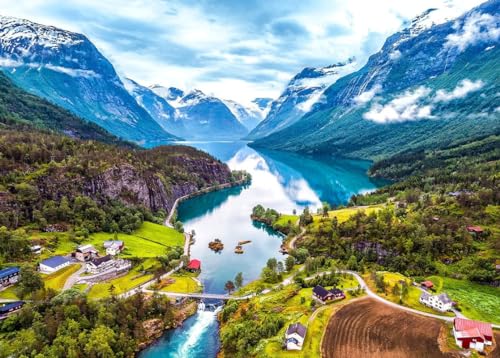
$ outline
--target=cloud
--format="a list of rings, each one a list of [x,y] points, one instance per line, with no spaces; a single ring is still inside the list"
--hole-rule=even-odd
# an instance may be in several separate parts
[[[500,21],[500,16],[497,15],[493,16],[489,14],[473,13],[465,19],[461,24],[458,20],[455,24],[456,33],[451,34],[447,36],[447,41],[445,44],[445,48],[456,48],[460,52],[462,52],[469,47],[481,42],[499,41],[500,33],[499,25]]]
[[[147,85],[156,83],[188,89],[198,88],[221,97],[231,93],[230,98],[242,102],[250,102],[253,98],[267,96],[278,97],[286,83],[304,67],[326,66],[356,56],[361,67],[372,53],[378,50],[388,36],[401,29],[404,23],[430,7],[451,6],[463,12],[482,2],[482,0],[385,0],[369,2],[365,0],[313,0],[309,1],[295,0],[282,1],[254,0],[239,1],[229,0],[137,0],[125,2],[118,0],[26,0],[20,1],[0,0],[0,10],[3,15],[15,16],[85,34],[113,64],[119,73]],[[240,86],[228,89],[217,82],[219,74],[224,84]]]
[[[472,81],[468,79],[463,79],[465,80],[460,81],[453,91],[449,92],[445,90],[441,89],[437,91],[434,100],[437,102],[447,102],[456,99],[464,98],[470,93],[476,91],[480,89],[484,86],[484,82],[480,80]]]
[[[354,102],[359,105],[365,104],[369,102],[373,99],[376,94],[380,93],[382,89],[381,85],[376,84],[374,87],[367,91],[365,91],[360,94],[354,98]]]
[[[424,103],[424,99],[430,94],[431,90],[423,85],[413,90],[409,90],[398,96],[385,105],[379,103],[375,103],[371,106],[370,110],[363,115],[364,118],[380,124],[387,123],[402,122],[416,120],[426,118],[432,118],[432,105],[426,104]]]
[[[428,87],[422,86],[412,90],[408,90],[393,99],[386,104],[381,104],[379,98],[375,99],[368,112],[363,114],[363,118],[380,124],[401,122],[418,120],[423,119],[434,119],[435,117],[432,113],[434,106],[441,103],[464,98],[471,93],[481,89],[485,84],[482,80],[472,81],[468,79],[464,79],[458,83],[452,91],[447,91],[443,89],[438,89],[433,97],[431,94],[432,90]],[[380,89],[375,87],[359,95],[353,100],[358,104],[364,104],[372,101],[375,95]]]

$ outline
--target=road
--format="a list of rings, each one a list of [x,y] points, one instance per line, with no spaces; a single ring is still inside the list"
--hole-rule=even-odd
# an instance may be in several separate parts
[[[63,289],[64,290],[70,289],[77,281],[80,277],[81,274],[85,272],[85,264],[80,264],[80,266],[79,270],[74,273],[69,277],[68,278],[65,283]]]

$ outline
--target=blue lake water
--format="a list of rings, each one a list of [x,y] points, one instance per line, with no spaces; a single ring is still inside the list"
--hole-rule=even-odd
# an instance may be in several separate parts
[[[371,163],[365,161],[351,160],[328,157],[313,157],[289,153],[255,150],[247,146],[245,142],[188,142],[187,144],[208,152],[226,163],[234,170],[244,169],[252,175],[252,181],[249,185],[211,193],[185,201],[178,207],[178,217],[184,224],[185,230],[196,230],[196,242],[191,248],[191,257],[201,260],[202,270],[199,279],[203,282],[205,291],[212,293],[223,293],[226,280],[233,280],[237,272],[242,272],[246,284],[258,277],[267,260],[272,257],[284,258],[278,251],[281,244],[281,236],[252,221],[250,215],[252,208],[258,204],[275,209],[283,213],[291,213],[294,209],[300,212],[308,205],[314,211],[325,201],[334,205],[345,204],[353,194],[371,191],[386,183],[367,177],[366,172]],[[199,358],[215,357],[219,347],[217,336],[218,326],[213,312],[200,312],[186,321],[183,327],[168,332],[155,344],[141,354],[142,358],[174,357]],[[208,249],[208,242],[218,237],[224,244],[224,250],[220,253],[215,253]],[[244,245],[245,252],[242,256],[232,252],[240,240],[253,240],[250,244]]]

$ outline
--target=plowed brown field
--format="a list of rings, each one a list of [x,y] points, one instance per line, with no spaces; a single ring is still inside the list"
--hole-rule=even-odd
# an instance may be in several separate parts
[[[354,358],[413,358],[420,357],[433,358],[456,357],[456,354],[441,352],[438,342],[438,337],[442,323],[434,319],[418,316],[389,307],[372,299],[367,298],[344,307],[331,317],[322,343],[323,358],[345,357]]]

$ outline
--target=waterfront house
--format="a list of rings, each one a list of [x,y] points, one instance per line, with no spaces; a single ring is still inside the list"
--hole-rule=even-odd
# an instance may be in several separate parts
[[[40,272],[46,274],[50,274],[58,271],[70,265],[71,262],[72,261],[62,256],[55,256],[48,259],[44,260],[39,264],[39,268]]]
[[[474,349],[481,352],[484,350],[485,345],[492,345],[493,333],[491,324],[462,318],[455,318],[453,325],[453,332],[456,344],[461,347],[467,349]]]
[[[76,250],[74,255],[77,260],[83,262],[89,261],[97,257],[99,252],[95,249],[93,245],[88,244],[86,245],[82,245],[78,246]]]
[[[125,245],[123,241],[119,240],[108,240],[110,241],[105,241],[103,245],[106,250],[106,254],[109,255],[115,256],[120,253],[122,252],[125,247]]]
[[[307,330],[306,327],[299,323],[294,323],[289,326],[286,332],[285,337],[286,350],[301,350],[303,345]]]
[[[429,280],[421,282],[421,286],[426,289],[432,289],[433,287],[434,286],[432,281]]]
[[[419,300],[423,305],[430,307],[438,311],[443,312],[449,311],[453,307],[454,303],[448,295],[444,293],[437,295],[432,295],[426,292],[423,292]]]
[[[7,268],[0,270],[0,289],[3,288],[7,287],[14,284],[18,281],[20,272],[19,267],[9,267],[11,268]]]
[[[1,306],[0,307],[0,318],[5,318],[7,315],[20,309],[24,306],[25,302],[23,301],[16,301],[14,302],[10,302]]]
[[[190,260],[189,264],[187,265],[186,269],[192,272],[196,272],[201,270],[201,261],[196,259],[192,259],[194,260]]]

